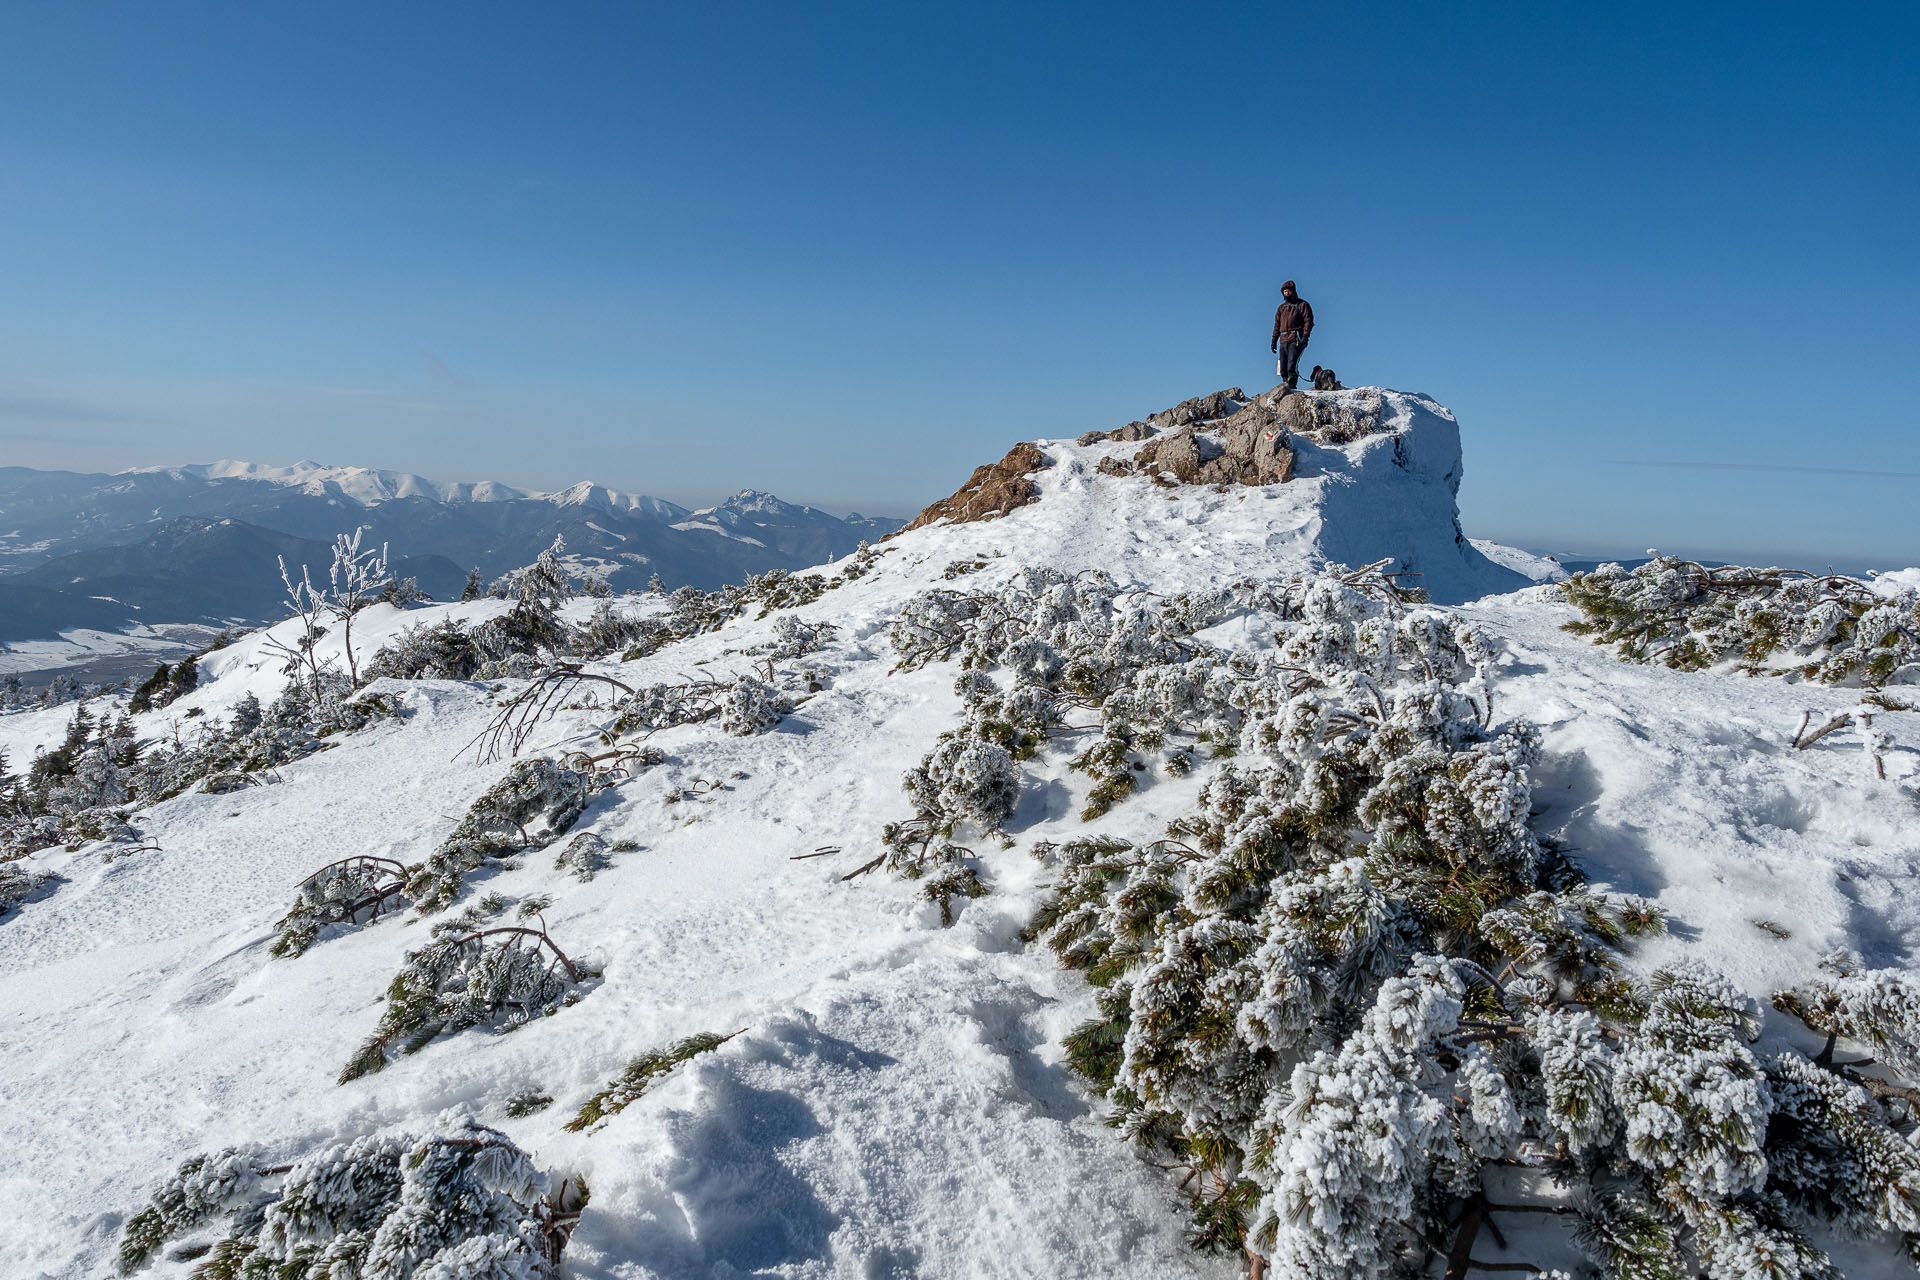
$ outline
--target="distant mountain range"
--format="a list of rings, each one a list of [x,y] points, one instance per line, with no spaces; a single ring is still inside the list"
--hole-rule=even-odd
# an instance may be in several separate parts
[[[302,462],[279,468],[226,460],[211,464],[91,474],[0,466],[0,642],[47,638],[76,627],[112,631],[131,624],[263,622],[282,615],[278,557],[324,576],[334,535],[366,525],[368,541],[388,544],[393,571],[439,599],[458,594],[470,568],[487,580],[528,563],[561,535],[571,567],[598,575],[617,590],[644,586],[656,572],[668,585],[714,586],[773,568],[800,568],[840,556],[901,526],[898,520],[833,515],[749,489],[714,507],[693,510],[647,495],[620,493],[586,482],[549,494],[495,483],[445,484],[409,474]]]

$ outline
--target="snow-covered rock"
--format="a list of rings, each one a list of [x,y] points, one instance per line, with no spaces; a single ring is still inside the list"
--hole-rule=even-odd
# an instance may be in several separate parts
[[[965,522],[947,525],[968,545],[996,549],[1017,561],[1078,569],[1094,567],[1163,591],[1304,571],[1329,562],[1358,566],[1390,557],[1408,585],[1424,586],[1438,602],[1457,602],[1527,585],[1535,579],[1487,558],[1462,532],[1456,500],[1464,469],[1459,428],[1450,412],[1426,396],[1374,388],[1294,395],[1362,409],[1378,424],[1370,433],[1344,443],[1319,443],[1306,434],[1291,435],[1292,479],[1280,484],[1216,486],[1159,484],[1156,474],[1109,475],[1102,462],[1132,459],[1142,448],[1138,434],[1115,440],[1040,439],[1036,443],[1045,461],[1025,477],[1038,490],[1035,499],[967,535]],[[1222,417],[1245,403],[1218,392]],[[1198,424],[1204,440],[1210,421]]]

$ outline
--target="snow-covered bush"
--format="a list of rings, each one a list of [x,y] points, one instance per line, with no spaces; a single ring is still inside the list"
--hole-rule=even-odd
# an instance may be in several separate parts
[[[870,571],[880,556],[863,543],[835,575],[797,574],[777,569],[710,592],[684,586],[667,595],[667,613],[642,619],[635,623],[636,637],[622,657],[629,662],[658,651],[667,644],[715,629],[757,607],[756,617],[764,618],[774,611],[806,605]]]
[[[300,955],[316,941],[322,931],[332,925],[355,926],[376,922],[385,907],[404,901],[408,869],[393,860],[361,855],[335,862],[307,877],[300,885],[294,906],[276,925],[276,938],[270,954],[285,959]]]
[[[1874,687],[1920,681],[1920,590],[1882,595],[1856,579],[1771,568],[1728,566],[1714,568],[1664,555],[1631,570],[1614,563],[1572,577],[1558,589],[1583,616],[1567,629],[1613,646],[1623,659],[1693,671],[1727,664],[1752,674],[1792,673],[1825,683]]]
[[[485,661],[505,654],[490,654],[483,650],[472,632],[451,619],[444,619],[436,624],[406,628],[377,651],[363,669],[366,678],[467,680],[473,678]]]
[[[340,1084],[381,1070],[395,1056],[416,1052],[440,1035],[484,1025],[505,1033],[574,1001],[594,975],[571,960],[551,939],[538,912],[549,904],[537,898],[521,904],[517,924],[480,927],[486,913],[478,910],[437,930],[433,942],[407,954],[406,963],[387,988],[387,1006],[376,1029],[342,1069]]]
[[[153,674],[134,689],[127,708],[130,713],[138,714],[168,705],[198,686],[197,658],[190,656],[175,667],[162,662]]]
[[[719,721],[722,731],[732,736],[752,736],[768,732],[778,725],[784,713],[780,696],[774,688],[750,677],[743,677],[728,685],[720,701]]]
[[[568,841],[555,859],[554,869],[569,872],[581,883],[591,882],[598,872],[610,866],[610,847],[605,839],[592,832],[581,832]]]
[[[770,686],[748,675],[726,681],[702,680],[673,684],[648,685],[630,692],[616,707],[616,716],[607,733],[612,737],[637,734],[644,736],[675,726],[718,720],[724,732],[744,736],[767,732],[792,708],[792,701]]]
[[[421,913],[439,910],[457,898],[467,875],[514,852],[547,846],[570,829],[592,799],[585,776],[543,757],[515,761],[504,777],[477,799],[452,833],[426,860],[408,869],[405,890]]]
[[[601,599],[596,605],[586,624],[579,630],[576,641],[576,650],[582,657],[597,658],[621,652],[636,641],[644,631],[641,619],[618,611],[609,599]]]
[[[0,757],[0,862],[57,844],[74,850],[87,841],[133,839],[125,807],[135,795],[131,772],[141,761],[141,748],[127,716],[93,718],[85,704],[76,707],[60,745],[36,754],[24,778],[14,777]]]
[[[261,1147],[232,1148],[188,1159],[127,1223],[118,1252],[121,1275],[136,1273],[166,1242],[185,1237],[195,1246],[178,1256],[207,1256],[194,1276],[220,1280],[551,1280],[587,1199],[584,1183],[574,1177],[555,1183],[504,1135],[463,1114],[450,1114],[427,1136],[372,1135],[327,1145],[294,1161],[277,1161]]]
[[[323,670],[316,682],[294,681],[264,711],[251,696],[237,707],[229,725],[203,724],[193,736],[173,740],[150,749],[127,774],[133,799],[144,805],[180,794],[205,779],[221,775],[255,775],[327,747],[326,738],[358,730],[399,714],[398,704],[388,695],[364,692],[354,695],[343,675]]]
[[[773,639],[766,651],[772,658],[788,660],[805,656],[821,649],[832,637],[838,629],[834,624],[822,621],[805,622],[791,614],[784,614],[774,622]]]
[[[59,883],[59,877],[49,872],[39,871],[22,866],[16,860],[11,862],[0,861],[0,921],[4,921],[14,913],[19,906],[50,886]]]
[[[651,1052],[632,1059],[617,1078],[591,1097],[563,1128],[572,1131],[581,1131],[601,1123],[639,1099],[660,1079],[682,1063],[717,1048],[733,1036],[704,1033],[682,1039],[666,1049]]]
[[[1904,969],[1869,969],[1855,952],[1839,951],[1823,959],[1818,975],[1795,989],[1774,995],[1774,1005],[1830,1037],[1827,1053],[1830,1058],[1834,1039],[1843,1039],[1866,1048],[1873,1058],[1910,1077],[1920,1076],[1920,978]]]
[[[1846,1217],[1804,1152],[1862,1143],[1878,1153],[1877,1188],[1848,1202],[1905,1206],[1898,1134],[1862,1098],[1805,1104],[1779,1124],[1769,1081],[1789,1070],[1752,1053],[1757,1009],[1717,975],[1679,965],[1636,983],[1622,965],[1622,947],[1663,924],[1648,902],[1587,890],[1571,861],[1536,840],[1529,821],[1538,733],[1526,723],[1494,724],[1485,675],[1491,649],[1467,624],[1418,602],[1378,570],[1331,567],[1318,575],[1168,602],[1117,590],[1100,575],[1028,571],[994,593],[929,592],[910,604],[892,632],[902,666],[959,657],[962,722],[906,781],[921,816],[887,829],[897,865],[966,862],[931,829],[947,805],[930,764],[991,743],[1012,762],[1073,726],[1097,732],[1072,761],[1096,778],[1089,819],[1124,799],[1144,763],[1190,771],[1200,747],[1216,758],[1192,811],[1151,844],[1098,837],[1040,851],[1059,868],[1055,890],[1030,932],[1099,988],[1099,1016],[1067,1037],[1068,1060],[1112,1104],[1115,1122],[1182,1178],[1198,1247],[1251,1252],[1283,1274],[1385,1279],[1470,1256],[1476,1234],[1497,1215],[1553,1209],[1569,1192],[1582,1209],[1572,1236],[1615,1279],[1691,1274],[1746,1276],[1755,1257],[1780,1259],[1779,1275],[1823,1275],[1824,1256],[1804,1235],[1809,1216]],[[1224,653],[1194,638],[1235,606],[1271,613],[1281,625],[1270,653]],[[1896,1206],[1872,1218],[1872,1228],[1906,1231]]]

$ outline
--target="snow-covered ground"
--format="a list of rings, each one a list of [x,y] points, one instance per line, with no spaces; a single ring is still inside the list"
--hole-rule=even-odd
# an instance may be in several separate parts
[[[82,628],[61,633],[58,639],[17,641],[0,645],[0,675],[20,675],[29,684],[63,670],[83,680],[107,680],[109,671],[142,669],[144,675],[160,660],[170,661],[207,643],[217,628],[198,624],[166,624],[158,627],[136,626],[116,633]]]
[[[1271,489],[1172,488],[1096,473],[1099,456],[1135,446],[1047,443],[1040,501],[993,522],[922,529],[893,540],[874,571],[793,612],[840,628],[814,665],[826,687],[769,734],[741,738],[690,725],[655,735],[669,761],[600,795],[577,828],[639,845],[583,884],[535,852],[483,883],[513,897],[549,892],[554,940],[604,969],[604,982],[578,1004],[508,1035],[455,1035],[344,1087],[333,1079],[377,1019],[385,985],[427,925],[396,917],[276,961],[266,945],[303,874],[352,853],[419,861],[508,765],[462,753],[507,696],[482,682],[395,685],[406,711],[234,795],[187,795],[138,814],[161,849],[105,863],[96,849],[34,857],[68,881],[0,926],[0,1275],[101,1276],[124,1218],[182,1157],[228,1144],[257,1141],[292,1151],[467,1106],[552,1167],[583,1172],[593,1195],[567,1258],[575,1276],[1234,1276],[1240,1266],[1189,1252],[1171,1184],[1131,1153],[1061,1063],[1060,1037],[1092,1012],[1088,987],[1018,937],[1044,892],[1033,843],[1095,833],[1151,840],[1192,803],[1207,769],[1181,780],[1144,776],[1140,792],[1090,825],[1077,818],[1088,785],[1059,746],[1028,765],[1009,850],[981,848],[991,889],[946,929],[912,884],[878,873],[842,878],[879,852],[880,825],[909,814],[899,777],[955,718],[952,663],[895,673],[885,628],[907,600],[930,587],[1001,583],[1025,564],[1104,568],[1118,580],[1166,592],[1394,554],[1501,642],[1494,710],[1545,727],[1536,827],[1563,838],[1600,882],[1656,899],[1675,924],[1638,962],[1697,954],[1763,997],[1844,943],[1878,964],[1905,963],[1920,942],[1920,712],[1879,716],[1895,742],[1884,782],[1845,734],[1798,752],[1787,745],[1804,710],[1822,718],[1857,703],[1857,691],[1629,666],[1559,628],[1572,615],[1516,554],[1485,556],[1457,536],[1458,431],[1431,402],[1397,396],[1399,433],[1302,453],[1300,480]],[[139,724],[154,739],[280,686],[260,633],[203,659],[201,689]],[[631,1057],[697,1032],[735,1033],[595,1132],[565,1133],[561,1124]],[[751,670],[777,619],[743,619],[609,672],[632,684]],[[406,625],[503,609],[485,602],[361,614],[354,643],[363,655]],[[71,707],[0,717],[0,746],[18,766],[59,736]],[[607,712],[577,707],[546,721],[526,751],[543,755],[592,742]],[[1260,646],[1267,629],[1240,617],[1208,633],[1213,644]],[[528,1088],[553,1095],[552,1108],[509,1120],[505,1099]],[[725,784],[699,799],[676,799],[699,778]],[[942,574],[962,559],[987,566],[951,583]],[[161,1260],[150,1274],[183,1275],[188,1264]]]

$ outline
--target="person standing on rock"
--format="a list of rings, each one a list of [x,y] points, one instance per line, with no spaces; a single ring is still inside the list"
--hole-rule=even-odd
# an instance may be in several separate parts
[[[1279,370],[1286,390],[1294,390],[1297,384],[1299,360],[1307,345],[1314,325],[1314,317],[1311,305],[1297,295],[1295,281],[1289,280],[1282,285],[1283,301],[1276,312],[1271,349],[1280,356]]]

